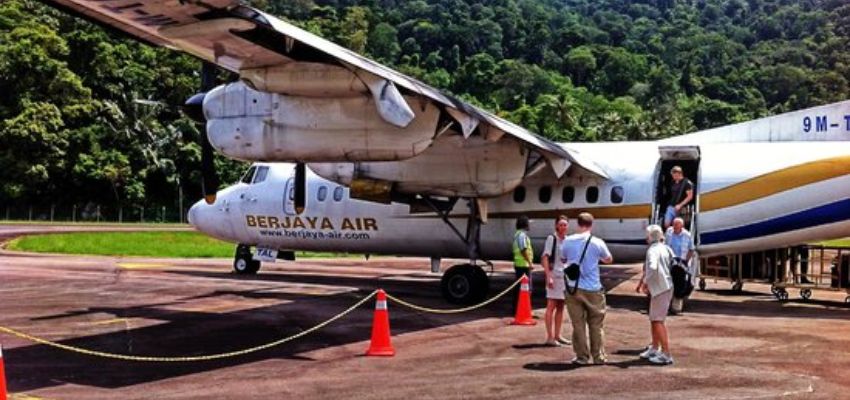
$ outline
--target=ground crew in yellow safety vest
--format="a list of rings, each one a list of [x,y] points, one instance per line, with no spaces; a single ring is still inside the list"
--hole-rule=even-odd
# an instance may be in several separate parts
[[[528,275],[529,281],[529,292],[533,294],[532,277],[531,273],[533,268],[533,253],[532,244],[528,232],[530,228],[529,218],[525,216],[520,216],[516,221],[516,231],[513,238],[512,245],[515,275],[517,279],[524,275]],[[519,284],[514,292],[514,308],[516,308],[518,298],[520,290]]]

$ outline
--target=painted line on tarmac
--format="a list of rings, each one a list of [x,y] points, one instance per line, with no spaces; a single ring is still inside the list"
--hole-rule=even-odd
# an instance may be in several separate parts
[[[126,269],[158,269],[175,268],[179,268],[178,266],[171,264],[144,263],[117,263],[116,265],[121,268]]]
[[[113,319],[98,321],[91,322],[90,325],[103,325],[119,323],[126,323],[130,321],[130,319],[128,318],[115,318]]]
[[[23,393],[11,393],[9,396],[9,400],[48,400],[48,399],[40,397],[30,395]]]

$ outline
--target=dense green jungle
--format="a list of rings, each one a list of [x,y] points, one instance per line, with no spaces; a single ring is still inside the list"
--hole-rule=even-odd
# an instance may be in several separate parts
[[[306,29],[492,111],[543,136],[560,141],[651,140],[850,98],[850,4],[845,0],[439,0],[393,1],[255,0],[250,3]],[[196,125],[180,113],[179,105],[198,90],[200,63],[191,57],[141,44],[30,0],[7,0],[0,2],[0,205],[99,204],[115,207],[176,206],[178,195],[187,199],[186,207],[200,197],[200,150]],[[245,167],[240,163],[219,157],[216,161],[223,182],[234,182]]]

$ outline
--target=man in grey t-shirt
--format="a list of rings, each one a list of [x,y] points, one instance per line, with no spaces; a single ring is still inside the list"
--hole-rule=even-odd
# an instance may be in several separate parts
[[[573,328],[572,343],[575,356],[572,362],[578,364],[591,364],[591,359],[598,364],[603,364],[608,360],[604,348],[604,321],[606,310],[606,302],[604,290],[600,279],[599,266],[600,262],[608,264],[613,261],[611,254],[603,240],[591,235],[593,216],[588,213],[582,213],[577,217],[578,233],[568,236],[562,246],[562,256],[565,265],[580,264],[580,275],[576,292],[571,294],[567,293],[565,303]],[[588,348],[588,332],[590,341]]]

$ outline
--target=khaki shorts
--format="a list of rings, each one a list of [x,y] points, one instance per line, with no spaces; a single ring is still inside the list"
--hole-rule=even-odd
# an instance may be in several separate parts
[[[546,298],[556,300],[565,300],[565,289],[566,287],[564,278],[564,274],[553,273],[553,287],[549,287],[546,281]]]
[[[666,319],[673,295],[673,290],[671,289],[651,297],[649,311],[649,319],[653,322],[662,322]]]

